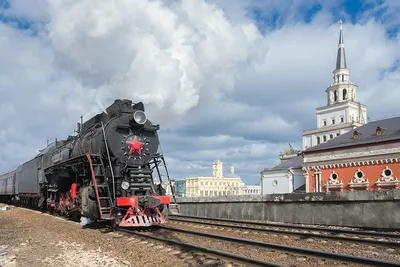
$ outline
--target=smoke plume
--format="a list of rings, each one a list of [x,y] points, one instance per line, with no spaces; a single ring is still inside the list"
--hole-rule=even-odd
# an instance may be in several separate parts
[[[236,74],[239,68],[262,59],[265,53],[261,46],[262,38],[257,29],[252,23],[233,25],[226,19],[222,10],[201,0],[185,0],[167,5],[159,1],[133,0],[83,1],[49,0],[51,19],[49,26],[49,35],[56,54],[56,63],[78,80],[83,90],[95,90],[94,94],[80,94],[86,99],[81,103],[106,107],[117,98],[128,98],[135,102],[142,101],[152,108],[153,116],[157,116],[157,121],[168,121],[178,118],[197,105],[200,99],[220,95],[223,91],[232,89],[235,84]]]

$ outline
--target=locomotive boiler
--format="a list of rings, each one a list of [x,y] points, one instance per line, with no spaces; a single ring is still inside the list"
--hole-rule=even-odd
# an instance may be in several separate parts
[[[177,203],[171,203],[170,197],[165,195],[165,190],[162,186],[164,171],[173,192],[163,154],[158,153],[159,143],[158,133],[159,125],[154,125],[146,118],[143,102],[133,103],[129,100],[118,99],[102,113],[96,115],[84,123],[78,123],[77,136],[70,136],[65,140],[57,140],[45,148],[33,159],[17,167],[15,171],[14,201],[27,205],[32,205],[70,216],[81,217],[82,224],[95,220],[110,220],[114,226],[122,226],[126,227],[158,225],[166,223],[164,207],[171,213],[177,212]]]

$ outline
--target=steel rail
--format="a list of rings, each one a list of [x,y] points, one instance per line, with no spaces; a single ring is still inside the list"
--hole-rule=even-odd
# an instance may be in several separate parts
[[[118,231],[120,231],[155,240],[172,245],[182,247],[183,249],[197,251],[207,254],[216,256],[226,260],[240,262],[252,266],[257,266],[278,267],[283,267],[288,266],[265,261],[263,261],[251,258],[230,253],[218,250],[211,249],[204,247],[190,244],[165,238],[162,238],[136,232],[125,229],[118,228]]]
[[[208,237],[237,243],[249,244],[249,245],[265,247],[272,249],[299,254],[325,258],[326,259],[334,259],[348,262],[364,264],[375,266],[400,266],[400,262],[395,262],[357,256],[353,256],[349,255],[323,251],[297,247],[284,245],[265,242],[232,237],[227,236],[210,234],[202,232],[186,230],[168,226],[162,226],[159,228],[171,231],[178,232],[200,236]]]
[[[347,241],[353,242],[364,243],[394,247],[400,247],[400,242],[390,241],[385,241],[365,239],[356,238],[348,237],[344,237],[329,235],[310,233],[293,232],[288,230],[281,230],[273,229],[259,228],[244,226],[229,224],[223,224],[211,222],[205,222],[189,220],[181,219],[171,219],[170,217],[169,221],[180,222],[184,222],[196,224],[201,224],[206,225],[223,227],[240,229],[264,232],[283,234],[294,235],[306,237],[310,237],[323,239],[327,239]]]
[[[295,225],[280,223],[255,222],[251,221],[246,221],[227,219],[207,217],[198,217],[194,216],[182,215],[169,215],[170,218],[174,217],[187,218],[202,220],[206,220],[217,221],[237,223],[264,226],[288,228],[307,230],[318,231],[324,231],[333,233],[344,234],[342,233],[348,234],[352,234],[372,236],[377,236],[391,238],[395,238],[400,239],[400,234],[370,231],[356,230],[338,229],[322,227],[316,227],[299,225]]]

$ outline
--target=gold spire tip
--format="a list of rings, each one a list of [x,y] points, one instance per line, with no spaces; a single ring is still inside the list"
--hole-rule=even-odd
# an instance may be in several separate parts
[[[338,23],[339,23],[340,27],[340,29],[342,29],[342,25],[343,23],[341,19],[340,19]]]

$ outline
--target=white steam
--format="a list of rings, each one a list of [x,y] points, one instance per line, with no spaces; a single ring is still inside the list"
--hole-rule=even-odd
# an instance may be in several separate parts
[[[49,26],[49,35],[56,53],[56,63],[76,78],[84,90],[93,89],[97,92],[93,101],[93,94],[83,94],[87,99],[81,103],[97,104],[103,109],[117,98],[128,98],[135,102],[141,101],[157,108],[152,110],[158,118],[164,122],[169,119],[178,117],[197,105],[200,99],[218,96],[224,90],[232,89],[235,83],[236,74],[239,68],[262,60],[266,51],[262,44],[263,38],[253,24],[245,24],[233,25],[226,19],[222,10],[201,0],[184,0],[168,6],[159,1],[135,0],[109,0],[105,1],[85,0],[49,0],[51,19]]]

